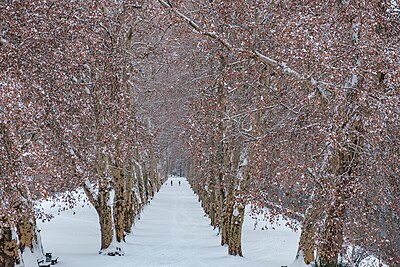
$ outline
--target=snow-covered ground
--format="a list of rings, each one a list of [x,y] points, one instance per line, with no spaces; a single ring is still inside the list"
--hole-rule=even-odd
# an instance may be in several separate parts
[[[140,219],[136,222],[131,235],[127,236],[124,246],[125,256],[121,257],[114,257],[99,255],[100,239],[99,225],[96,213],[93,207],[85,205],[63,212],[47,223],[38,222],[45,251],[50,252],[61,258],[57,266],[80,267],[87,267],[94,266],[98,267],[153,266],[169,266],[173,267],[182,266],[238,266],[254,267],[259,266],[278,267],[292,263],[295,257],[298,242],[299,234],[283,226],[274,226],[275,230],[268,230],[254,229],[254,224],[250,217],[246,217],[243,232],[243,258],[227,255],[227,247],[219,246],[220,238],[209,224],[209,219],[205,216],[200,204],[184,178],[173,177],[174,184],[172,187],[169,180],[159,191],[149,205],[145,207]],[[51,203],[43,203],[46,210],[57,214],[56,208],[50,208]],[[177,182],[181,180],[181,187]]]

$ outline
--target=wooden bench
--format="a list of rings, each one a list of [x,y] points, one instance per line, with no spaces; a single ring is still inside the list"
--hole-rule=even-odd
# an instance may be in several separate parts
[[[47,263],[51,263],[51,265],[56,265],[54,264],[58,263],[58,257],[54,257],[53,258],[52,253],[47,253],[45,254],[46,260]]]

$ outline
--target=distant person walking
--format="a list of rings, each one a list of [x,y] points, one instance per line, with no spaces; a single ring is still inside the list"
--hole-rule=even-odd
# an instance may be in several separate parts
[[[179,187],[181,185],[181,181],[178,181]]]
[[[173,186],[173,180],[171,180],[171,186]]]

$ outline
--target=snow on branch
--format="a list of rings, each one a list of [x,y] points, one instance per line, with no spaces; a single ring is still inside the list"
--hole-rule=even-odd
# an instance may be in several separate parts
[[[316,80],[313,77],[307,76],[297,71],[290,67],[284,62],[280,62],[265,55],[257,51],[253,51],[256,57],[259,61],[264,63],[273,67],[278,67],[282,69],[284,73],[286,73],[295,77],[300,80],[305,81],[310,81],[312,85],[316,87],[321,96],[324,100],[328,100],[329,97],[331,93],[326,87],[328,84],[324,82]]]
[[[92,186],[91,182],[87,179],[85,179],[83,183],[83,188],[88,198],[91,203],[96,209],[99,207],[97,194]]]
[[[233,52],[233,50],[232,45],[222,38],[215,32],[211,32],[204,30],[204,28],[199,25],[192,19],[185,15],[181,12],[172,6],[172,5],[169,0],[166,1],[162,0],[158,0],[162,6],[163,6],[169,9],[184,20],[196,31],[201,34],[209,37],[212,39],[216,40],[223,46],[229,50],[227,51]]]

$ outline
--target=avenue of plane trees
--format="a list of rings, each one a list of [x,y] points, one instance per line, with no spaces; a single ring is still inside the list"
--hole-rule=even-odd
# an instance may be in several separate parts
[[[171,172],[181,172],[187,177],[213,227],[220,229],[221,245],[227,245],[229,254],[242,256],[241,234],[246,206],[250,207],[254,215],[261,214],[272,221],[282,216],[288,220],[288,227],[302,228],[296,259],[321,266],[336,266],[349,245],[358,247],[393,267],[400,262],[400,87],[400,3],[396,0],[269,1],[253,0],[221,1],[156,0],[62,1],[0,1],[0,266],[24,266],[24,254],[42,252],[35,219],[51,219],[35,205],[40,200],[55,199],[72,208],[77,202],[75,190],[81,188],[99,216],[101,245],[99,254],[123,256],[123,242],[143,207],[156,193]]]

